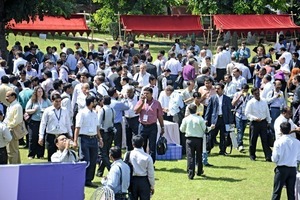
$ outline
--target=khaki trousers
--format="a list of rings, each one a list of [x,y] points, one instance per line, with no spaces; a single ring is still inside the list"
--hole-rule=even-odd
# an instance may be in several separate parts
[[[9,164],[20,164],[21,162],[19,148],[19,141],[17,140],[12,139],[8,144],[7,147],[7,151]]]

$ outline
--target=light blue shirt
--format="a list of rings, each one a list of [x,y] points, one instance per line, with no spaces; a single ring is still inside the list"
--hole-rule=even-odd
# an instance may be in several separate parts
[[[43,115],[43,111],[47,108],[52,105],[49,99],[43,99],[42,103],[40,104],[37,102],[32,104],[32,100],[30,99],[27,103],[25,109],[26,110],[33,109],[34,107],[38,107],[37,108],[36,112],[32,114],[31,119],[35,121],[41,121],[42,115]]]
[[[112,163],[111,168],[107,176],[107,179],[104,179],[102,182],[103,185],[107,185],[108,186],[113,190],[115,194],[118,193],[126,193],[130,184],[130,169],[128,165],[121,159],[118,159]],[[121,175],[122,177],[122,183],[121,180]]]
[[[114,123],[121,123],[122,121],[123,111],[124,111],[129,109],[129,106],[125,105],[125,103],[118,101],[114,98],[112,98],[111,101],[110,107],[114,109],[115,113]]]

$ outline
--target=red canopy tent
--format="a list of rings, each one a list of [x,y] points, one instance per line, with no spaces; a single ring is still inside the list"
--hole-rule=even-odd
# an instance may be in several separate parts
[[[37,16],[35,21],[27,23],[27,21],[22,21],[21,23],[17,23],[13,20],[12,20],[7,24],[6,29],[12,31],[15,35],[19,33],[23,35],[28,32],[31,36],[34,33],[38,34],[43,33],[45,34],[50,33],[53,35],[57,32],[60,36],[63,32],[64,33],[68,36],[71,32],[74,36],[77,32],[78,33],[82,36],[84,32],[85,33],[89,34],[91,32],[87,26],[85,19],[83,15],[71,15],[70,18],[49,16],[44,16],[42,21]]]
[[[190,33],[199,33],[204,32],[200,20],[200,16],[196,15],[178,15],[174,16],[162,15],[121,15],[121,22],[126,32],[129,32],[137,34],[142,34],[155,35],[159,34],[182,35],[186,35]]]
[[[221,32],[225,31],[240,32],[258,32],[267,31],[274,32],[281,31],[285,32],[289,30],[292,31],[296,30],[300,30],[300,27],[294,23],[289,15],[214,15],[213,20],[217,30]]]

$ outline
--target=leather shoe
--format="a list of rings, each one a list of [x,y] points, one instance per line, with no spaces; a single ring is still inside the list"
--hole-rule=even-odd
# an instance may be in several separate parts
[[[209,167],[215,166],[209,163],[206,164],[204,164],[204,166]]]
[[[97,188],[99,186],[91,182],[88,182],[86,183],[85,184],[86,187]]]
[[[255,157],[250,156],[250,160],[253,161],[257,160],[255,158]]]
[[[219,155],[227,156],[229,155],[225,152],[219,152]]]
[[[266,158],[266,162],[272,162],[271,158]]]
[[[197,176],[200,176],[204,174],[204,170],[203,170],[199,173],[198,171]]]
[[[103,172],[97,172],[96,175],[98,177],[103,177]]]

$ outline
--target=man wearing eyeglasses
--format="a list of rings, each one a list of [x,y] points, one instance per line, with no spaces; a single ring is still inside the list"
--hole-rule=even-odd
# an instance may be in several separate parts
[[[78,160],[76,155],[75,151],[74,151],[70,149],[72,143],[73,142],[64,135],[62,134],[56,138],[54,142],[58,149],[56,153],[54,153],[51,157],[51,162],[75,162]]]

